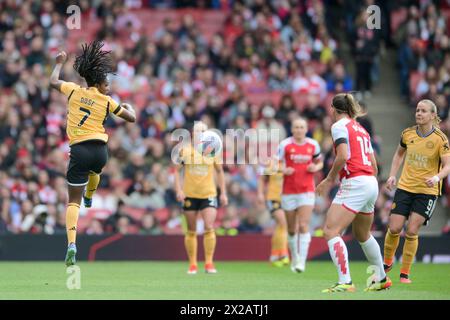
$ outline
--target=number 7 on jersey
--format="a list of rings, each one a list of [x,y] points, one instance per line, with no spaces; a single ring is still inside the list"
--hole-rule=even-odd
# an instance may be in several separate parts
[[[78,125],[78,127],[82,126],[87,119],[90,115],[91,114],[90,110],[82,107],[80,107],[80,111],[81,111],[85,113],[86,113],[83,117]]]

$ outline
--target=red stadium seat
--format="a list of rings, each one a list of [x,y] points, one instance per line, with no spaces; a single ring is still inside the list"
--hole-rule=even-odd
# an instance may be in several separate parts
[[[128,233],[131,234],[135,234],[139,233],[139,227],[135,225],[129,225],[128,228]]]
[[[89,220],[94,219],[104,220],[105,219],[113,213],[109,210],[105,209],[99,209],[91,208],[87,210],[87,213],[85,217],[89,218]]]
[[[161,208],[163,209],[159,209],[155,210],[154,215],[157,220],[161,223],[164,223],[169,219],[170,213],[169,209],[165,208]]]
[[[92,220],[96,219],[99,220],[104,220],[109,217],[112,213],[110,210],[104,209],[100,209],[90,208],[89,210],[88,208],[86,215],[82,216],[79,217],[77,226],[79,233],[83,233],[88,227]]]
[[[126,206],[125,208],[124,206],[124,211],[135,220],[139,221],[143,218],[141,217],[148,211],[145,209],[139,208],[135,208],[130,206]]]
[[[306,104],[306,99],[307,99],[306,95],[298,92],[297,93],[293,93],[292,95],[296,104],[297,108],[297,110],[303,110]]]
[[[132,184],[132,180],[130,179],[125,179],[123,180],[113,180],[111,183],[112,188],[117,189],[124,191],[128,189],[131,185]]]

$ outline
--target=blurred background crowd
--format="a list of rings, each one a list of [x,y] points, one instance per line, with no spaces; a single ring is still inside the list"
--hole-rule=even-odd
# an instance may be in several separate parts
[[[62,79],[86,85],[71,67],[82,42],[102,39],[106,50],[110,50],[117,67],[116,75],[111,75],[111,95],[116,101],[132,103],[139,117],[136,124],[126,124],[111,115],[105,125],[110,136],[108,144],[110,155],[91,209],[82,208],[79,229],[81,233],[94,234],[117,232],[125,234],[182,234],[184,226],[180,205],[175,199],[171,153],[173,145],[170,134],[177,128],[190,128],[199,119],[217,129],[280,129],[283,137],[290,135],[290,120],[300,115],[309,119],[309,135],[320,142],[325,162],[324,171],[317,175],[318,180],[327,174],[333,159],[330,110],[330,100],[335,93],[355,90],[361,102],[370,97],[372,89],[379,79],[379,58],[381,45],[398,48],[399,70],[403,94],[412,104],[423,97],[431,98],[439,105],[442,119],[448,118],[450,78],[449,24],[433,1],[398,1],[395,7],[382,0],[380,5],[388,22],[393,9],[405,16],[393,35],[386,29],[372,30],[366,28],[367,7],[375,1],[326,0],[239,0],[192,1],[134,0],[62,1],[4,0],[0,5],[0,233],[65,233],[65,207],[67,200],[65,177],[69,149],[65,131],[66,97],[49,88],[49,78],[57,51],[66,50],[70,56],[62,71]],[[263,203],[257,202],[257,169],[248,165],[224,165],[230,205],[219,210],[217,222],[218,235],[272,231],[273,222]],[[384,189],[380,178],[381,193],[377,205],[375,231],[384,231],[393,195]],[[333,188],[328,197],[317,199],[312,226],[319,236],[325,213],[337,189]],[[81,30],[68,30],[66,7],[75,2],[81,9]],[[369,117],[360,120],[372,136],[376,152],[380,153],[381,145]],[[344,58],[343,47],[349,48],[350,57]],[[443,130],[449,130],[443,121]]]

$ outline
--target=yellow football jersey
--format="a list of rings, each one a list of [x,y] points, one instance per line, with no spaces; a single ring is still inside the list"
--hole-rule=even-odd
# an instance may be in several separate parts
[[[214,165],[219,163],[219,159],[216,157],[211,158],[202,156],[201,154],[192,147],[189,146],[182,149],[180,153],[180,159],[184,167],[184,177],[183,190],[186,197],[201,199],[205,199],[218,196],[214,177]]]
[[[283,181],[283,173],[279,172],[268,176],[269,177],[268,188],[267,187],[266,199],[272,201],[276,201],[281,202],[281,197]]]
[[[430,178],[438,174],[441,169],[441,157],[445,155],[450,155],[448,139],[444,133],[436,127],[432,132],[426,136],[419,135],[418,126],[414,126],[406,129],[402,132],[400,145],[406,149],[406,153],[401,176],[398,185],[399,188],[409,192],[416,193],[434,195],[440,195],[441,187],[441,183],[433,187],[428,187],[425,182],[427,178]]]
[[[83,88],[72,82],[64,82],[61,86],[61,92],[68,97],[68,112],[67,127],[66,131],[69,138],[70,145],[89,140],[101,140],[107,143],[108,137],[103,126],[110,112],[119,115],[122,111],[122,107],[109,96],[101,94],[96,87]]]

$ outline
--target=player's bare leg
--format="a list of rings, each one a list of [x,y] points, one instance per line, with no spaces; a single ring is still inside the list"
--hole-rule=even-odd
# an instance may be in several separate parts
[[[183,212],[186,218],[187,226],[187,232],[184,240],[185,246],[189,261],[189,265],[188,274],[196,274],[198,270],[197,261],[197,246],[198,248],[197,239],[196,229],[197,221],[197,211],[188,210]]]
[[[286,210],[285,213],[287,223],[288,235],[288,244],[291,256],[291,270],[294,272],[301,272],[300,270],[296,270],[296,267],[299,260],[298,243],[298,219],[297,215],[296,210]]]
[[[310,244],[311,240],[311,235],[309,231],[309,226],[314,206],[302,206],[297,209],[297,213],[299,236],[299,260],[296,269],[304,273],[306,266],[306,262]]]
[[[418,246],[418,237],[419,231],[421,227],[425,221],[424,217],[415,212],[412,212],[408,220],[408,224],[406,228],[405,240],[403,249],[402,258],[402,265],[400,273],[400,282],[407,284],[412,283],[409,277],[410,273],[410,270],[416,254]]]
[[[324,236],[328,243],[330,255],[337,269],[339,280],[337,284],[329,288],[322,291],[327,293],[338,292],[354,292],[356,289],[352,282],[350,274],[347,248],[341,236],[342,231],[351,224],[356,215],[339,204],[332,204],[328,211],[324,229]]]
[[[376,273],[374,281],[366,288],[366,291],[378,291],[388,289],[392,284],[391,280],[387,277],[383,267],[383,261],[379,244],[370,232],[373,221],[373,214],[358,213],[355,218],[352,224],[353,235],[360,244],[365,255],[370,264],[376,267]]]
[[[273,265],[281,267],[288,264],[289,262],[287,243],[287,224],[285,214],[282,209],[278,209],[273,212],[273,216],[276,223],[276,227],[274,233],[272,237],[272,248],[271,259]]]
[[[205,229],[203,240],[204,245],[205,265],[205,272],[211,274],[218,273],[214,265],[213,260],[216,244],[216,236],[214,228],[214,223],[216,219],[217,209],[212,207],[208,207],[200,211],[200,213],[204,221]]]
[[[406,221],[406,217],[399,214],[391,213],[389,220],[389,224],[387,232],[385,237],[384,250],[384,268],[385,272],[389,272],[392,268],[396,251],[398,247],[400,238],[400,234]]]
[[[68,246],[65,259],[66,266],[74,265],[76,262],[76,255],[77,251],[76,246],[77,220],[78,222],[79,211],[82,195],[84,190],[84,186],[72,186],[68,185],[68,193],[69,197],[68,202],[66,213],[66,229],[68,241]]]

